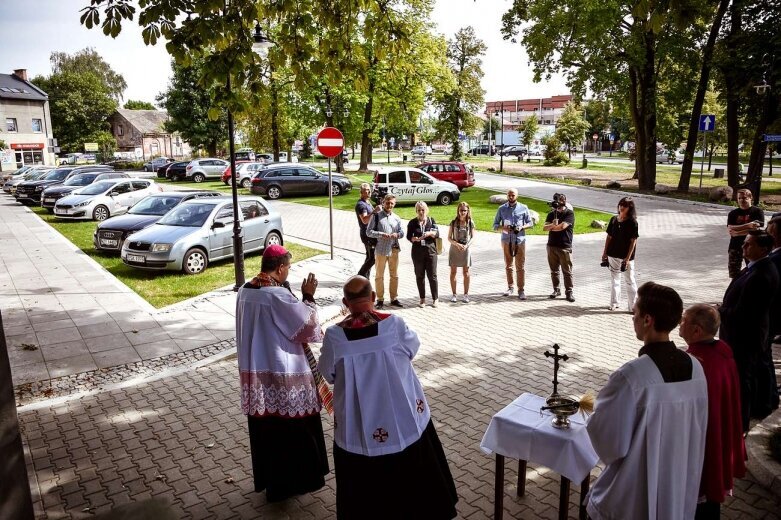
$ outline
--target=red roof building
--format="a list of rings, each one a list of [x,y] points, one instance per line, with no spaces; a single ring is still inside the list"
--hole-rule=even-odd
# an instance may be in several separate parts
[[[520,99],[492,101],[486,102],[485,114],[504,113],[504,123],[505,130],[512,130],[532,115],[536,116],[540,125],[555,126],[556,122],[561,115],[566,104],[573,100],[573,95],[558,95],[546,98]]]

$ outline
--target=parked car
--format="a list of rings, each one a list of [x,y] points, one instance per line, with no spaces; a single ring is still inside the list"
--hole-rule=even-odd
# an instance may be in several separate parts
[[[256,162],[256,155],[254,150],[243,149],[235,152],[234,157],[236,162]]]
[[[421,200],[427,202],[435,202],[441,205],[448,205],[452,202],[458,200],[461,193],[455,184],[439,180],[417,168],[399,167],[401,168],[385,168],[374,174],[374,183],[372,187],[372,199],[378,204],[386,194],[390,193],[396,196],[398,202],[416,202]]]
[[[144,164],[144,171],[149,172],[155,172],[159,167],[172,163],[173,159],[166,157],[157,157],[159,158],[152,159]]]
[[[425,157],[426,153],[427,153],[426,148],[426,146],[422,145],[415,145],[411,150],[411,155],[414,156],[421,156]]]
[[[674,152],[663,149],[658,149],[655,160],[657,163],[682,164],[685,156],[683,151],[679,150]]]
[[[157,178],[165,179],[168,178],[172,178],[168,176],[168,170],[177,165],[178,165],[177,169],[181,169],[181,175],[184,176],[185,172],[185,168],[190,161],[182,161],[178,162],[174,162],[166,164],[162,166],[157,169]]]
[[[190,161],[183,161],[181,162],[176,162],[172,163],[166,168],[165,177],[166,178],[172,181],[180,181],[186,179],[186,168]]]
[[[467,152],[473,155],[483,154],[484,155],[495,155],[496,149],[494,145],[490,146],[486,144],[482,144],[474,147]]]
[[[74,167],[61,167],[49,171],[46,175],[34,180],[24,181],[18,184],[14,195],[17,201],[23,204],[33,204],[38,205],[41,201],[41,195],[44,189],[48,187],[61,184],[71,176],[73,175]]]
[[[55,168],[51,166],[38,165],[40,166],[25,166],[13,172],[4,172],[2,175],[2,180],[3,184],[9,180],[13,180],[21,178],[21,176],[30,173],[38,171],[47,171]]]
[[[210,158],[204,159],[197,159],[190,162],[186,167],[185,178],[199,184],[209,178],[220,178],[225,169],[230,163],[221,159]]]
[[[121,251],[121,259],[127,265],[141,269],[182,271],[187,274],[201,273],[213,261],[233,257],[233,205],[230,197],[202,198],[181,203],[154,224],[134,234],[125,241]],[[272,244],[283,245],[282,217],[270,204],[259,197],[241,196],[239,200],[244,249],[245,253],[259,251]]]
[[[525,147],[520,145],[511,145],[505,147],[499,154],[506,157],[520,157],[526,155],[527,151]]]
[[[529,149],[529,153],[527,154],[534,156],[540,156],[544,155],[546,149],[546,145],[532,145]]]
[[[172,209],[181,203],[189,200],[221,196],[220,192],[210,191],[189,191],[183,192],[169,191],[158,193],[152,193],[133,206],[126,214],[112,217],[99,223],[93,235],[93,243],[96,249],[106,251],[113,251],[120,252],[124,241],[128,236],[157,222]]]
[[[265,195],[272,199],[277,199],[283,196],[298,195],[313,195],[328,194],[328,176],[306,165],[281,163],[266,165],[255,174],[251,181],[251,193],[258,195]],[[346,176],[339,174],[332,174],[331,193],[336,196],[349,192],[352,188],[352,184]]]
[[[150,179],[111,179],[98,182],[76,190],[71,194],[56,201],[54,208],[55,217],[69,219],[90,219],[98,221],[102,221],[112,216],[125,213],[137,202],[151,193],[162,191],[161,187]]]
[[[18,185],[25,181],[38,179],[48,174],[49,170],[39,170],[35,171],[29,171],[22,175],[17,178],[12,178],[6,181],[3,186],[3,191],[12,195],[15,195],[16,189]]]
[[[244,162],[240,164],[238,162],[236,166],[237,174],[237,184],[243,188],[249,189],[251,185],[251,179],[259,169],[263,168],[266,163],[262,162]],[[230,166],[228,166],[223,173],[221,179],[225,185],[230,185],[231,173]]]
[[[455,184],[461,190],[475,185],[474,171],[471,165],[462,162],[454,161],[430,161],[419,164],[415,167],[437,179]]]
[[[67,179],[64,183],[46,188],[41,195],[41,206],[46,209],[49,213],[53,213],[56,202],[76,190],[102,180],[126,178],[130,178],[129,173],[109,171],[108,172],[94,171],[95,172],[79,173]]]

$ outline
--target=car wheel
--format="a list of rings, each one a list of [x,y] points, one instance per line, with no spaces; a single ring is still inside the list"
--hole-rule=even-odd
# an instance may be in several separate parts
[[[226,186],[229,186],[230,184],[229,180],[224,180],[226,181],[223,181]]]
[[[334,183],[332,183],[331,188],[331,194],[334,196],[339,196],[342,192],[341,188],[338,184]]]
[[[266,236],[264,248],[266,248],[272,245],[282,245],[282,239],[280,235],[276,232],[272,231]]]
[[[96,221],[101,221],[106,220],[109,216],[109,211],[107,207],[103,205],[98,205],[93,211],[92,218]]]
[[[204,181],[205,180],[205,176],[204,175],[200,173],[197,173],[193,175],[193,181],[197,183],[200,183]]]
[[[189,250],[188,250],[183,259],[182,268],[185,274],[198,274],[204,271],[208,265],[208,259],[204,251],[200,249],[194,248]]]
[[[275,200],[280,198],[282,194],[281,190],[278,186],[274,185],[273,185],[268,188],[267,188],[266,192],[269,199]]]
[[[251,181],[249,178],[245,178],[241,180],[241,187],[245,189],[249,189],[251,186]]]
[[[440,194],[437,200],[438,204],[445,206],[449,205],[452,201],[452,196],[450,193],[446,192]]]

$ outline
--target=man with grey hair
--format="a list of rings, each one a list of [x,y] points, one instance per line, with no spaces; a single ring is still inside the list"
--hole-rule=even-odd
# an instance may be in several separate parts
[[[527,299],[524,291],[525,279],[525,230],[532,227],[533,223],[527,206],[517,201],[517,189],[511,187],[507,192],[507,202],[498,208],[493,225],[494,230],[501,230],[501,243],[503,249],[508,289],[502,294],[509,297],[514,293],[513,270],[514,264],[517,283],[518,297],[521,301]]]
[[[371,193],[371,187],[369,183],[362,183],[360,186],[360,198],[355,207],[355,211],[358,221],[360,234],[360,238],[365,248],[365,259],[363,264],[359,270],[358,275],[368,278],[371,270],[375,263],[375,248],[377,243],[376,239],[368,237],[366,233],[367,228],[372,216],[380,210],[380,206],[373,207],[369,201]]]

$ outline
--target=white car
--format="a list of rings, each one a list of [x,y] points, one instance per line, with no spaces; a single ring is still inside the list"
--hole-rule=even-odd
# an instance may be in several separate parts
[[[71,194],[58,200],[54,206],[54,214],[56,218],[73,219],[90,219],[98,221],[102,221],[110,217],[126,213],[135,203],[152,193],[161,192],[162,188],[152,180],[146,179],[127,179],[120,178],[99,181],[75,191]]]
[[[372,189],[372,197],[377,203],[388,193],[395,195],[397,203],[422,201],[429,202],[435,202],[441,205],[448,205],[460,198],[460,190],[455,184],[437,179],[417,168],[400,167],[398,168],[384,168],[375,173]]]
[[[144,165],[144,171],[149,172],[155,172],[158,168],[171,163],[175,161],[171,158],[165,157],[159,157],[148,161]]]

